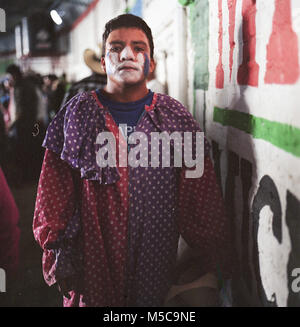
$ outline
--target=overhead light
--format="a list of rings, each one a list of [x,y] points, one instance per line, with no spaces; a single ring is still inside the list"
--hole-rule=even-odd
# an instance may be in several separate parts
[[[56,10],[51,10],[50,15],[53,20],[57,25],[61,25],[62,23],[62,19]]]

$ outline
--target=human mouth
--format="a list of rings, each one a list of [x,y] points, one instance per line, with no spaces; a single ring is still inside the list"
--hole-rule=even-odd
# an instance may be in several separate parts
[[[121,71],[125,71],[123,70],[129,71],[134,70],[138,70],[136,67],[132,66],[126,66],[128,65],[124,66],[126,65],[119,67],[118,70]]]

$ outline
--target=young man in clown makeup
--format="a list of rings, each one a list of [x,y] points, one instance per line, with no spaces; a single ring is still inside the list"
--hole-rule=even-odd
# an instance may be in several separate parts
[[[205,139],[204,173],[201,178],[186,178],[187,166],[179,167],[172,164],[168,167],[123,166],[117,161],[116,165],[98,166],[96,156],[99,146],[96,141],[98,134],[108,131],[114,135],[118,145],[123,139],[119,131],[119,125],[127,125],[126,136],[134,131],[144,133],[151,149],[150,133],[200,132],[199,125],[181,103],[166,95],[154,93],[146,87],[147,75],[154,70],[153,52],[154,48],[151,30],[141,18],[126,13],[113,19],[106,24],[103,36],[103,56],[101,63],[107,74],[107,84],[104,89],[78,94],[62,107],[49,126],[43,145],[46,150],[38,188],[33,226],[34,236],[43,249],[43,274],[48,285],[58,284],[59,288],[64,296],[64,306],[148,306],[177,305],[217,305],[216,275],[219,271],[225,279],[231,277],[233,267],[231,229],[209,154],[209,145]],[[192,251],[192,256],[187,255],[179,265],[177,261],[178,242],[180,235]],[[134,148],[134,144],[128,144],[128,152]],[[161,146],[158,151],[163,154]]]
[[[127,137],[133,132],[138,121],[145,110],[145,105],[151,105],[153,98],[153,92],[147,89],[146,83],[148,74],[154,70],[155,66],[153,55],[154,48],[151,31],[144,21],[133,15],[121,15],[118,18],[107,23],[103,37],[103,56],[101,60],[102,65],[108,77],[107,84],[104,90],[97,90],[98,97],[101,103],[107,106],[112,116],[119,126],[120,123],[127,125]]]

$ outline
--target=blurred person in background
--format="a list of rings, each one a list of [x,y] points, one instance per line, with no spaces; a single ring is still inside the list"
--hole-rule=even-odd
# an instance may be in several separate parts
[[[18,184],[36,179],[38,175],[38,171],[41,163],[41,154],[40,141],[32,134],[35,129],[35,125],[37,122],[39,100],[37,90],[37,85],[31,78],[27,78],[21,71],[20,67],[14,64],[12,64],[7,67],[6,71],[9,77],[10,99],[8,109],[10,117],[10,121],[8,129],[8,133],[10,157],[12,164],[14,164],[16,169],[9,176],[13,178],[13,183]]]
[[[0,166],[1,166],[5,163],[5,159],[7,154],[7,137],[5,123],[3,111],[1,110],[2,104],[0,104],[0,150],[1,148],[0,155]]]
[[[37,97],[37,110],[36,123],[38,124],[39,128],[39,132],[43,133],[45,130],[48,124],[47,103],[47,101],[44,95],[43,89],[44,85],[44,80],[42,76],[40,74],[33,71],[27,71],[25,75],[24,75],[27,82],[31,83],[35,90]],[[34,132],[33,135],[35,134]]]
[[[50,122],[59,110],[62,104],[62,102],[64,98],[66,90],[66,85],[64,80],[59,79],[57,75],[53,74],[49,74],[44,77],[44,93],[46,96],[47,106],[48,122]]]
[[[1,104],[3,109],[7,110],[8,109],[9,101],[9,79],[6,77],[2,79],[0,83],[0,104]]]
[[[18,226],[19,216],[19,212],[12,194],[10,190],[3,172],[0,166],[0,268],[4,269],[7,275],[8,280],[14,279],[17,275],[18,266],[19,258],[19,247],[20,231]]]
[[[103,89],[106,84],[107,79],[106,74],[102,67],[100,63],[101,55],[97,55],[95,51],[90,49],[86,49],[83,54],[84,61],[87,66],[92,70],[92,74],[72,84],[68,91],[65,95],[62,105],[69,101],[72,97],[81,92],[94,90],[99,89]]]
[[[6,78],[0,82],[0,150],[1,148],[0,155],[0,166],[1,166],[5,165],[5,161],[7,158],[8,143],[7,142],[7,133],[10,120],[8,109],[9,99],[9,94],[8,79]]]

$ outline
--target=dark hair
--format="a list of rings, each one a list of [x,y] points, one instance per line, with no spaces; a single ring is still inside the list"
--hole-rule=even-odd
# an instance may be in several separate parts
[[[46,76],[50,81],[54,81],[58,79],[57,75],[53,74],[49,74]]]
[[[114,30],[125,27],[126,28],[137,28],[143,31],[147,37],[150,47],[150,54],[151,58],[153,58],[154,50],[154,46],[152,34],[150,27],[147,24],[143,19],[137,16],[130,14],[123,14],[114,18],[107,22],[105,26],[105,30],[102,37],[102,56],[105,56],[105,49],[106,41],[110,33]]]
[[[22,78],[22,73],[19,66],[18,66],[14,64],[10,64],[6,69],[6,72],[12,75],[14,77],[12,78],[18,79]]]

